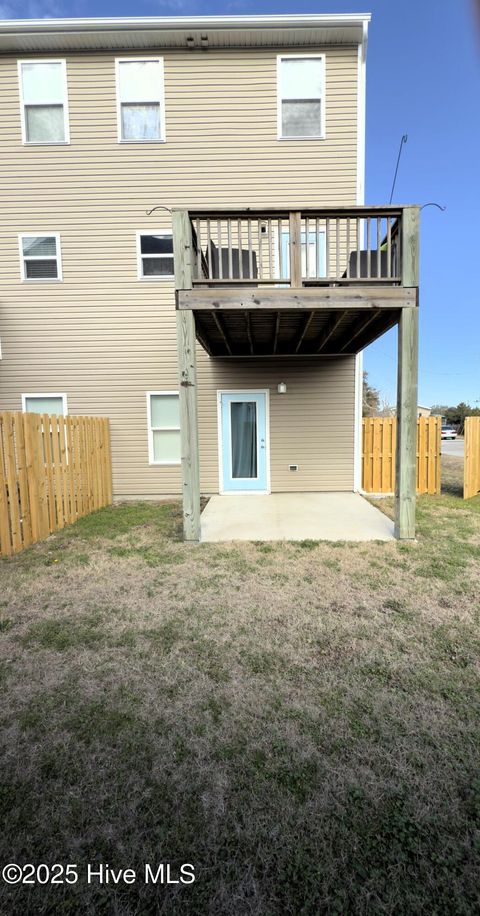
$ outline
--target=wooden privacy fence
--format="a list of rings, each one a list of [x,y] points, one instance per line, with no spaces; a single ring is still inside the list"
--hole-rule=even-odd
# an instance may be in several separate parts
[[[465,417],[464,444],[465,454],[464,465],[464,499],[472,498],[480,493],[480,417]]]
[[[11,555],[86,515],[112,503],[111,457],[108,419],[98,417],[66,417],[10,412],[0,414],[0,555]]]
[[[393,493],[395,489],[395,457],[397,421],[396,417],[363,418],[362,479],[363,491],[371,493]],[[441,417],[420,417],[417,422],[417,494],[439,494],[441,483],[440,465]]]

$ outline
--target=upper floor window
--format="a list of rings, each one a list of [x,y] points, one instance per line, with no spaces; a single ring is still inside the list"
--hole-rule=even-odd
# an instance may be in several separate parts
[[[22,280],[62,280],[62,273],[60,251],[60,239],[57,233],[43,236],[37,235],[20,235],[19,240],[21,271]]]
[[[66,65],[65,60],[40,61],[22,61],[18,62],[21,109],[22,137],[24,143],[64,143],[69,141],[67,86]]]
[[[173,238],[171,234],[163,233],[153,235],[145,232],[138,232],[137,238],[138,277],[143,279],[170,278],[174,276],[173,242]]]
[[[163,58],[141,58],[139,59],[116,59],[117,97],[118,141],[165,141]]]
[[[324,55],[290,55],[277,57],[278,128],[278,139],[323,139],[325,134],[325,60]]]

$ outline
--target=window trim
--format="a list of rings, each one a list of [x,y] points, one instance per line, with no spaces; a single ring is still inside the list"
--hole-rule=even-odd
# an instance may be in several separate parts
[[[28,398],[56,398],[62,400],[63,408],[63,416],[68,416],[68,409],[67,394],[65,393],[48,392],[44,393],[34,392],[26,393],[21,395],[22,408],[22,412],[26,414],[26,402]]]
[[[21,276],[21,281],[25,283],[56,283],[63,282],[63,275],[61,251],[60,238],[60,233],[42,230],[37,232],[31,232],[19,233],[18,238],[20,260]],[[29,260],[53,260],[53,256],[33,256],[30,258],[24,255],[22,241],[26,238],[47,238],[54,237],[56,242],[57,278],[47,277],[32,278],[26,276],[25,263],[25,257]]]
[[[179,398],[179,390],[146,391],[147,407],[148,442],[149,465],[156,466],[172,466],[176,467],[181,466],[181,459],[177,461],[170,461],[154,460],[153,431],[179,431],[181,434],[181,427],[180,422],[178,427],[156,427],[152,429],[151,398],[153,396],[176,396]]]
[[[70,145],[69,113],[68,92],[68,83],[66,62],[66,58],[42,59],[17,59],[17,65],[19,89],[22,141],[22,145],[35,146],[57,145],[55,146]],[[25,107],[23,87],[23,79],[22,66],[25,64],[60,64],[62,73],[63,97],[64,134],[65,136],[64,140],[31,141],[27,139],[27,134],[25,112]],[[43,103],[46,104],[59,104],[57,103]]]
[[[166,230],[155,231],[151,229],[149,230],[137,230],[136,235],[137,267],[137,278],[142,281],[163,281],[171,282],[174,278],[175,274],[153,275],[143,275],[142,264],[142,258],[147,257],[151,257],[160,259],[165,258],[173,258],[173,249],[171,255],[167,254],[163,255],[159,254],[147,255],[141,253],[141,236],[157,236],[172,239],[173,246],[173,232]]]
[[[314,141],[326,139],[326,57],[325,53],[304,53],[281,54],[277,55],[277,141]],[[313,135],[285,136],[282,133],[282,97],[280,93],[281,69],[281,64],[283,60],[290,59],[302,59],[317,59],[321,61],[322,71],[322,93],[320,97],[321,103],[321,134]]]
[[[117,142],[121,144],[142,143],[166,143],[165,108],[165,91],[164,60],[163,56],[134,56],[132,57],[123,57],[115,58],[115,79],[116,101],[117,123]],[[160,76],[159,97],[158,101],[160,112],[160,137],[153,139],[123,139],[122,134],[121,101],[120,94],[120,65],[123,63],[132,63],[139,61],[144,61],[157,62],[159,65]]]

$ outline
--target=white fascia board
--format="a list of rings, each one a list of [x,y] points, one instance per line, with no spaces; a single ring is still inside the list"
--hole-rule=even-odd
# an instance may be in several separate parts
[[[371,13],[355,13],[353,14],[322,14],[243,16],[236,17],[232,16],[220,17],[214,16],[192,17],[132,17],[39,19],[3,20],[0,24],[0,34],[39,32],[53,33],[58,32],[93,31],[132,31],[150,29],[193,29],[206,27],[216,29],[253,29],[315,26],[332,27],[349,25],[360,26],[370,21]]]
[[[283,47],[299,47],[303,45],[361,45],[365,27],[370,20],[370,14],[305,14],[301,15],[221,17],[212,16],[198,17],[160,17],[76,19],[8,20],[0,21],[0,52],[29,54],[46,52],[89,51],[134,51],[140,49],[158,50],[165,48],[194,50],[207,47],[209,37],[213,48]]]

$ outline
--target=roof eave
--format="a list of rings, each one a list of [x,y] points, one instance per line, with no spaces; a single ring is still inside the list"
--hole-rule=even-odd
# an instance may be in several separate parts
[[[363,44],[371,14],[304,14],[300,15],[257,16],[154,17],[22,20],[4,20],[0,22],[0,53],[41,53],[45,51],[128,50],[139,48],[205,49],[205,37],[217,48],[277,46],[281,47],[318,44]]]
[[[0,21],[0,34],[42,32],[55,33],[95,31],[106,31],[167,30],[190,29],[206,27],[213,29],[242,29],[283,28],[287,26],[292,28],[318,25],[324,27],[335,27],[348,25],[357,26],[370,22],[371,13],[356,13],[354,14],[322,14],[238,16],[162,17],[131,17],[36,19],[4,20]]]

